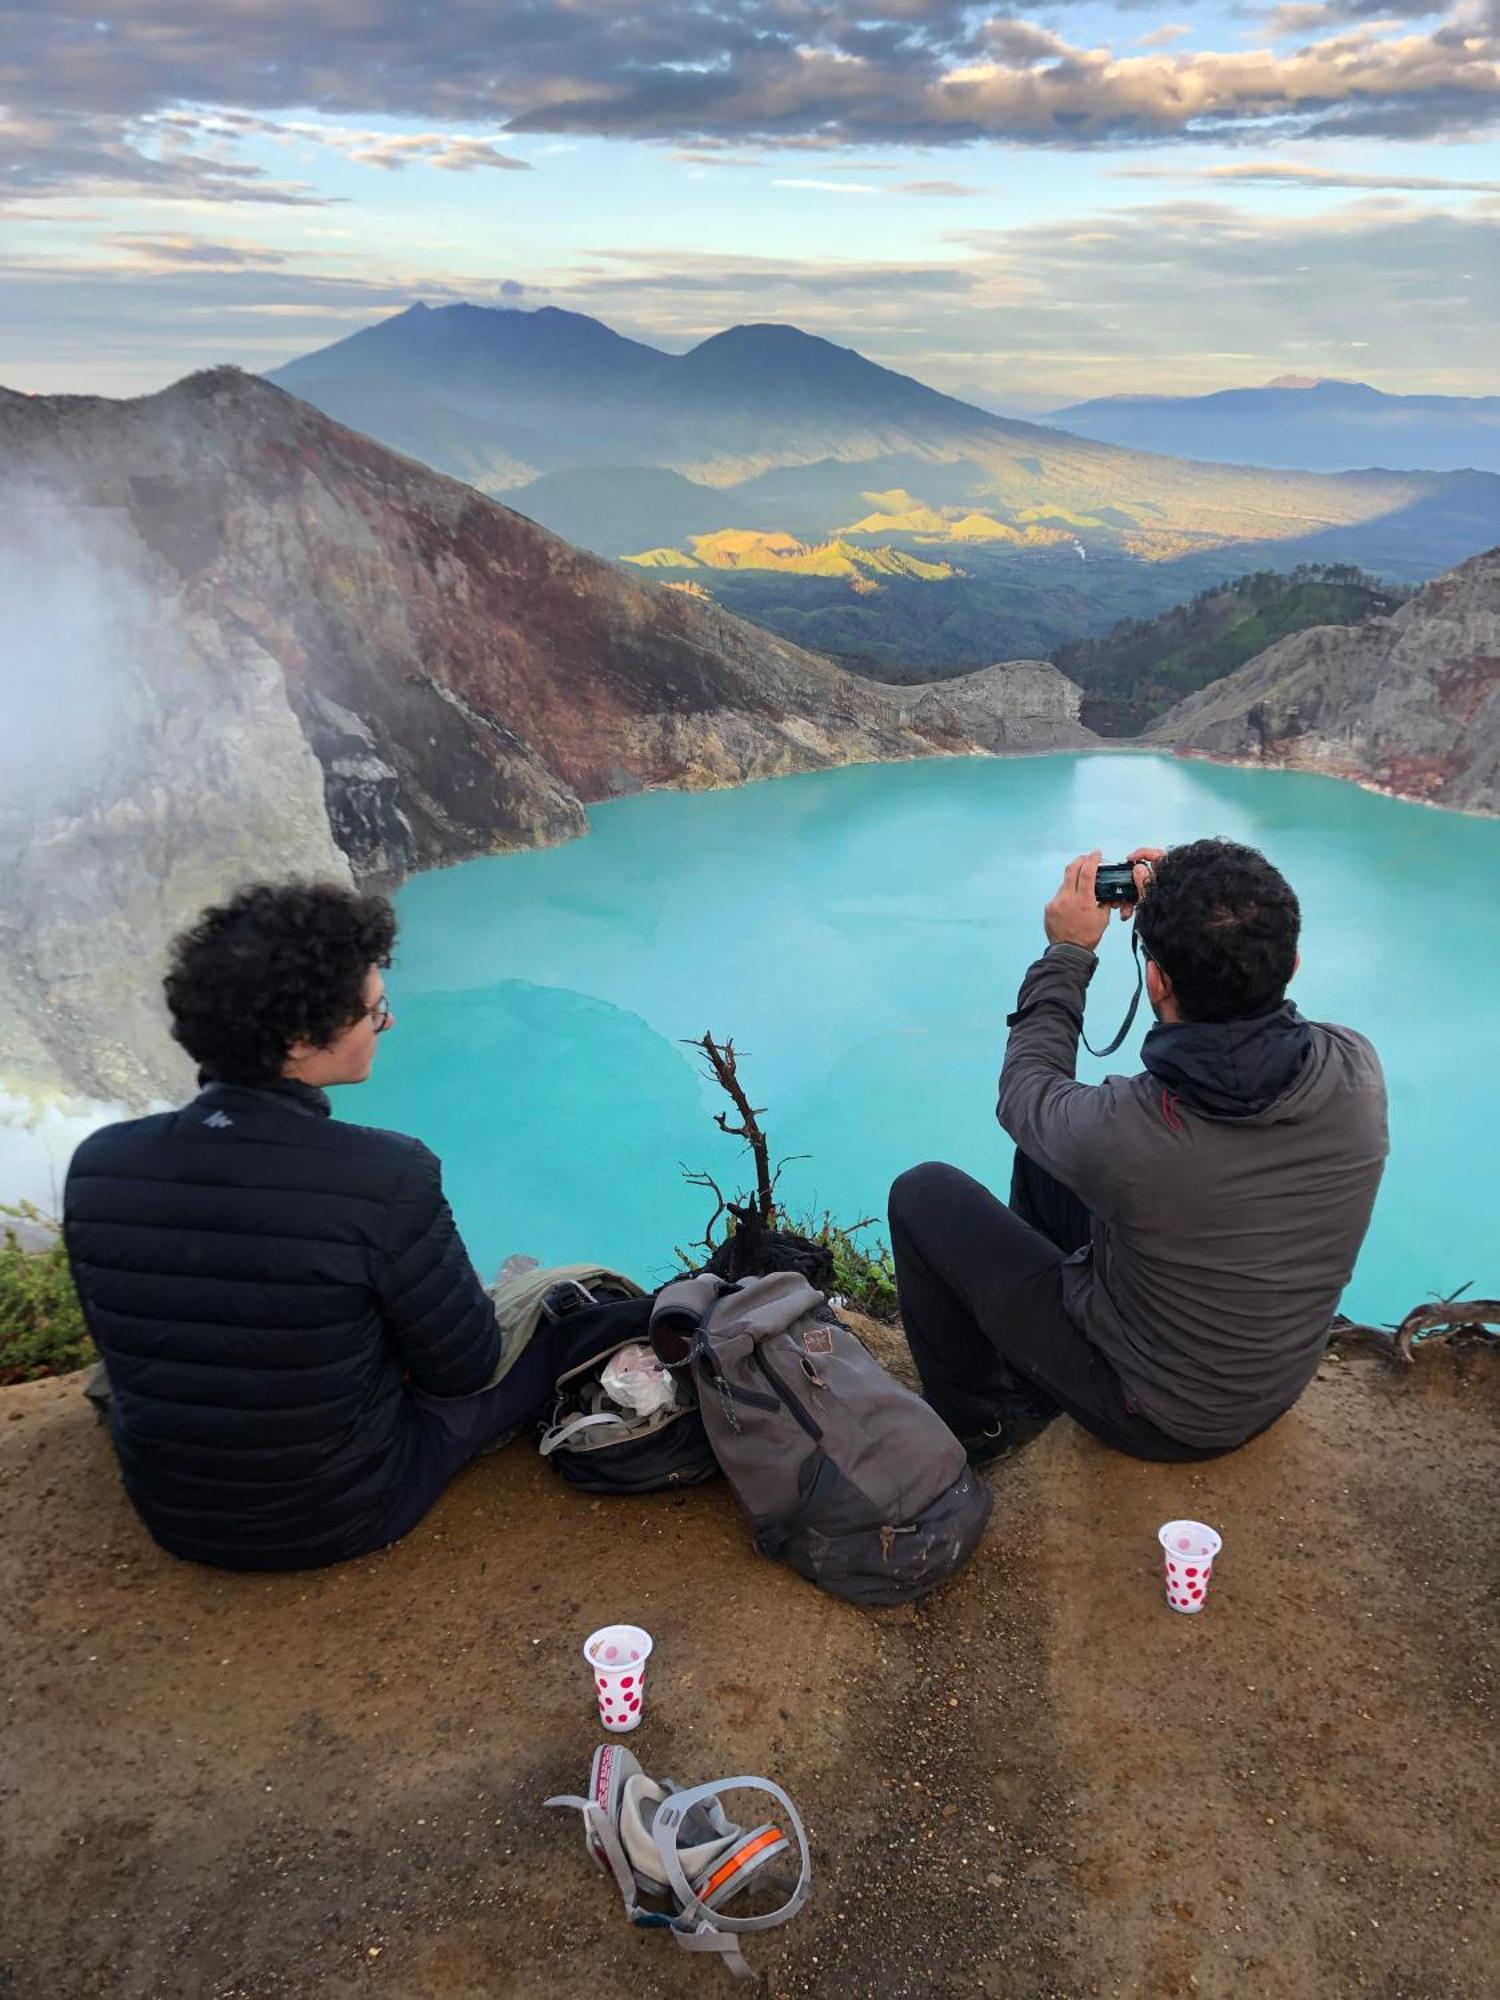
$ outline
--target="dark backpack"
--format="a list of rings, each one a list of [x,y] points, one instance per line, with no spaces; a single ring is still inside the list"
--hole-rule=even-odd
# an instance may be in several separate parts
[[[993,1495],[968,1465],[964,1448],[933,1409],[890,1377],[798,1272],[780,1272],[731,1284],[709,1274],[671,1284],[658,1293],[651,1314],[652,1345],[667,1366],[690,1365],[713,1451],[754,1531],[756,1547],[835,1595],[869,1606],[909,1603],[956,1572],[974,1551],[989,1516]]]
[[[621,1410],[606,1398],[600,1378],[605,1364],[624,1346],[648,1342],[653,1297],[643,1296],[580,1304],[551,1326],[556,1403],[539,1449],[564,1479],[581,1490],[602,1494],[629,1495],[697,1484],[716,1475],[718,1468],[689,1379],[678,1376],[676,1407],[643,1417]]]

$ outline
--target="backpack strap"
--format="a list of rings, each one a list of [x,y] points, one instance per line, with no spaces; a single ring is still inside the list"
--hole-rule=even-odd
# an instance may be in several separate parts
[[[790,1512],[756,1531],[755,1546],[760,1553],[778,1559],[790,1540],[803,1526],[807,1518],[824,1504],[838,1476],[838,1470],[833,1460],[820,1450],[816,1472],[807,1492]]]
[[[581,1433],[603,1426],[612,1426],[629,1435],[629,1428],[621,1417],[608,1413],[579,1414],[551,1426],[541,1438],[538,1448],[541,1455],[546,1457],[567,1444],[574,1442]]]

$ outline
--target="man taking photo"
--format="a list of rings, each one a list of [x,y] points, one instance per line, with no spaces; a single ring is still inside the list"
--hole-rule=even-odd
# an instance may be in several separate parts
[[[1314,1373],[1368,1226],[1388,1147],[1384,1080],[1371,1043],[1348,1028],[1305,1021],[1285,992],[1298,963],[1300,909],[1292,888],[1258,850],[1218,839],[1133,853],[1135,939],[1156,1024],[1142,1042],[1142,1073],[1087,1086],[1075,1080],[1085,996],[1111,912],[1096,896],[1097,852],[1074,860],[1045,912],[1046,949],[1025,974],[1004,1060],[996,1115],[1017,1146],[1009,1207],[958,1168],[931,1162],[900,1175],[890,1193],[890,1227],[903,1325],[928,1398],[979,1460],[1004,1455],[1063,1410],[1116,1450],[1160,1462],[1217,1457],[1265,1429],[1291,1406]]]

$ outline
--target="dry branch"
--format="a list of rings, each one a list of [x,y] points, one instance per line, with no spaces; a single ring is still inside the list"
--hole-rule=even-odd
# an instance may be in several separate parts
[[[1421,1335],[1429,1338],[1456,1335],[1490,1339],[1500,1337],[1500,1300],[1462,1300],[1455,1296],[1414,1306],[1397,1326],[1383,1328],[1349,1322],[1336,1322],[1333,1338],[1343,1340],[1352,1338],[1367,1340],[1395,1360],[1408,1367],[1414,1362],[1414,1344]]]
[[[767,1139],[758,1121],[765,1107],[752,1107],[738,1077],[736,1054],[732,1038],[719,1045],[709,1032],[688,1044],[701,1051],[711,1075],[730,1097],[740,1118],[739,1125],[730,1125],[726,1113],[715,1114],[715,1123],[723,1133],[746,1140],[754,1159],[756,1178],[755,1212],[762,1227],[769,1230],[773,1226],[775,1210],[774,1192],[775,1178],[771,1171]]]

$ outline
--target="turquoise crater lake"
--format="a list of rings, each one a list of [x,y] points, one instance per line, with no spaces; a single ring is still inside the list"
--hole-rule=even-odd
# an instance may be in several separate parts
[[[1220,834],[1262,847],[1295,884],[1304,908],[1303,964],[1292,993],[1308,1016],[1355,1026],[1376,1041],[1390,1084],[1393,1154],[1365,1252],[1345,1305],[1356,1316],[1384,1320],[1468,1280],[1492,1292],[1497,1173],[1500,824],[1406,805],[1316,776],[1215,767],[1148,754],[1099,753],[1016,760],[943,760],[852,768],[707,794],[656,793],[592,808],[590,836],[559,848],[488,858],[414,880],[400,892],[401,950],[388,982],[397,1018],[367,1086],[337,1095],[343,1115],[419,1134],[442,1155],[451,1203],[477,1260],[486,1270],[515,1249],[551,1262],[598,1258],[650,1282],[669,1274],[674,1248],[700,1237],[713,1201],[681,1180],[680,1167],[705,1168],[727,1189],[747,1182],[749,1159],[710,1122],[725,1101],[702,1079],[684,1037],[731,1034],[776,1155],[794,1155],[781,1184],[792,1209],[881,1218],[892,1176],[920,1158],[947,1157],[1005,1193],[1011,1148],[993,1119],[995,1082],[1019,976],[1042,945],[1040,913],[1066,859],[1097,844],[1113,859],[1133,845]],[[1133,984],[1126,926],[1113,926],[1090,994],[1089,1034],[1099,1044],[1113,1037]],[[1081,1078],[1134,1069],[1144,1023],[1108,1064],[1081,1059]]]

